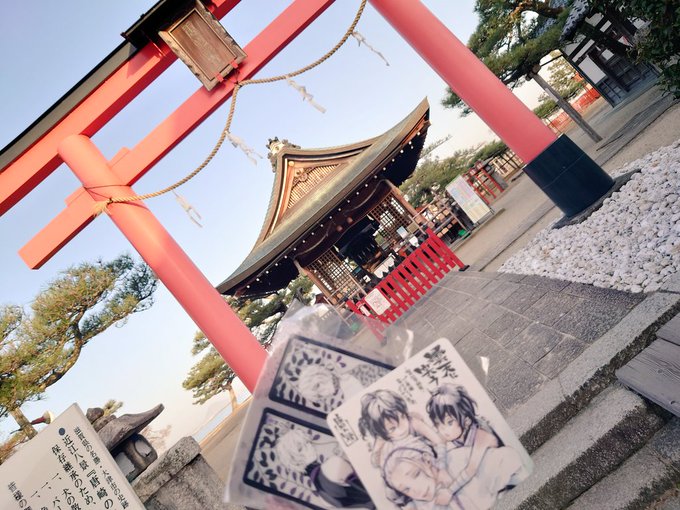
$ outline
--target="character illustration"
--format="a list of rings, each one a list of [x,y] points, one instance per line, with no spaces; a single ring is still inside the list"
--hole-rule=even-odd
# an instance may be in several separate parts
[[[463,387],[443,383],[433,394],[426,406],[426,410],[439,435],[453,448],[462,447],[471,447],[470,456],[458,478],[463,482],[471,479],[476,474],[480,464],[488,448],[498,448],[503,446],[502,442],[489,425],[477,416],[475,410],[476,404]]]
[[[346,398],[353,395],[374,382],[387,373],[391,367],[361,359],[338,350],[334,350],[307,340],[296,339],[291,341],[283,358],[270,392],[271,399],[323,416],[344,402]]]
[[[391,390],[379,390],[364,395],[361,400],[361,417],[358,424],[359,430],[365,439],[368,435],[374,439],[371,448],[371,463],[376,467],[382,466],[386,457],[392,449],[402,446],[406,446],[413,441],[422,438],[428,441],[430,446],[442,456],[444,442],[432,427],[424,422],[422,418],[416,414],[409,412],[407,405],[403,398]]]
[[[429,421],[410,410],[405,400],[396,392],[384,389],[365,394],[361,400],[361,414],[358,425],[362,436],[374,438],[371,447],[371,464],[380,470],[386,489],[386,496],[400,507],[412,509],[486,509],[492,506],[500,493],[516,485],[522,466],[519,454],[511,448],[506,447],[490,426],[476,414],[476,404],[463,387],[442,383],[433,393],[425,406]]]
[[[370,498],[348,460],[337,449],[333,455],[325,456],[317,451],[317,446],[323,446],[323,443],[309,442],[309,438],[299,430],[291,430],[277,440],[276,450],[282,463],[289,468],[306,474],[315,489],[315,493],[332,506],[344,508],[374,508]]]
[[[341,508],[363,508],[371,510],[375,508],[361,482],[330,432],[270,409],[265,409],[247,465],[243,480],[246,484],[287,499],[293,500],[314,509]]]
[[[428,445],[421,441],[420,445],[414,444],[410,447],[400,447],[392,450],[385,460],[382,470],[382,476],[387,489],[387,497],[398,506],[411,510],[452,510],[489,509],[495,502],[499,493],[506,488],[514,473],[522,467],[518,455],[511,449],[504,447],[489,450],[481,463],[476,476],[462,484],[458,481],[456,470],[441,468]],[[448,452],[447,461],[448,466],[455,465],[459,460],[459,452],[469,456],[470,447],[459,447]],[[452,456],[453,451],[457,453]]]
[[[422,509],[457,508],[451,505],[452,493],[446,489],[451,483],[451,479],[445,469],[438,468],[435,457],[429,445],[422,441],[415,441],[408,447],[399,447],[392,450],[385,458],[381,474],[386,487],[387,498],[401,508],[416,509]]]

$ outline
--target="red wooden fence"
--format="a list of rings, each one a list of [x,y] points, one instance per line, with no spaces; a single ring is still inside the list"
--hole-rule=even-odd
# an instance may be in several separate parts
[[[365,297],[356,302],[348,300],[346,304],[350,310],[357,314],[380,320],[385,323],[391,323],[396,320],[412,306],[431,288],[452,269],[457,266],[462,269],[467,267],[431,229],[427,229],[428,238],[423,242],[400,264],[396,267]],[[374,302],[373,306],[368,302]]]
[[[581,114],[601,96],[595,88],[589,88],[570,104]],[[562,111],[547,124],[553,129],[560,132],[568,126],[572,121],[571,117],[568,116],[566,112]]]

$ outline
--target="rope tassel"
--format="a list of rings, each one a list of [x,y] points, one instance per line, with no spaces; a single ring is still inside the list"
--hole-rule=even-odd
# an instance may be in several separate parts
[[[237,136],[232,134],[231,132],[227,132],[227,137],[233,146],[242,150],[251,162],[255,165],[257,165],[257,160],[250,155],[253,154],[259,158],[263,160],[263,157],[253,149],[246,144],[241,138]]]
[[[93,217],[97,217],[103,213],[109,214],[108,208],[109,202],[111,201],[108,200],[104,201],[96,201],[93,207]]]
[[[307,91],[305,87],[300,85],[290,78],[290,76],[286,76],[285,79],[289,86],[290,86],[297,90],[301,94],[303,101],[309,102],[311,106],[312,106],[322,113],[326,113],[326,109],[314,101],[313,98],[314,96]]]
[[[368,49],[380,57],[384,61],[387,66],[391,66],[387,60],[380,51],[377,50],[367,42],[365,38],[362,34],[357,31],[353,31],[351,35],[357,40],[359,47],[362,43]]]

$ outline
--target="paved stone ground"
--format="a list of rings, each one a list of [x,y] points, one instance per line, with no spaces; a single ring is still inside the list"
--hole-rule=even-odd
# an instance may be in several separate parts
[[[620,321],[636,305],[646,297],[587,285],[533,276],[469,271],[464,273],[451,272],[397,322],[417,332],[417,349],[437,338],[448,337],[488,391],[501,411],[506,415],[536,393],[597,339]],[[488,373],[482,369],[482,358],[488,358]]]

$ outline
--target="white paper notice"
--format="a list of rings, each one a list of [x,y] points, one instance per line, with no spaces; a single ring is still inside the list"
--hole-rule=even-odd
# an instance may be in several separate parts
[[[371,307],[376,314],[381,315],[390,308],[391,304],[389,300],[381,293],[379,289],[374,289],[368,293],[365,298],[366,303]]]
[[[461,176],[459,176],[446,186],[446,190],[459,205],[470,219],[475,223],[477,223],[492,211],[488,205],[480,198],[469,183]]]

